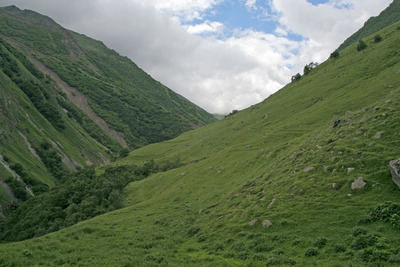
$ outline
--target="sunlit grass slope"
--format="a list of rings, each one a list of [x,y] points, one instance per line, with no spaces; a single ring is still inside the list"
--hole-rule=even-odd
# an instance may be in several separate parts
[[[368,48],[358,53],[355,44],[342,51],[339,58],[328,60],[297,81],[288,85],[261,103],[205,127],[186,133],[175,139],[163,143],[150,145],[134,151],[127,157],[113,165],[138,164],[152,159],[158,161],[179,159],[185,166],[166,172],[155,174],[144,180],[132,183],[126,189],[125,208],[95,218],[44,237],[0,246],[0,265],[11,266],[48,265],[109,266],[150,266],[154,265],[189,266],[259,266],[286,265],[309,266],[394,266],[400,263],[400,232],[389,222],[370,222],[368,215],[371,209],[387,201],[400,203],[400,190],[391,180],[388,162],[400,157],[400,108],[400,56],[399,52],[400,24],[396,24],[379,32],[383,40],[376,44],[372,36],[365,39]],[[359,176],[365,180],[367,186],[358,190],[351,190],[351,185]],[[266,220],[273,224],[268,227],[262,227]]]

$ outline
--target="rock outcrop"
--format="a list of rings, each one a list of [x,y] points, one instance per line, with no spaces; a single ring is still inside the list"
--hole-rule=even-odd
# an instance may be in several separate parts
[[[390,161],[389,166],[390,166],[390,170],[392,175],[392,179],[395,184],[400,188],[400,173],[399,175],[400,169],[400,159],[398,159],[396,160]]]

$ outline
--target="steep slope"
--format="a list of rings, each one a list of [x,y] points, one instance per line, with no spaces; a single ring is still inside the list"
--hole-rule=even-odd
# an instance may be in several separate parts
[[[92,219],[43,237],[21,242],[0,245],[0,250],[4,252],[0,262],[4,265],[109,265],[132,266],[144,265],[239,266],[291,265],[308,266],[397,266],[400,262],[398,231],[400,204],[382,204],[387,201],[399,202],[399,189],[391,180],[388,161],[399,157],[400,56],[398,51],[399,27],[399,22],[379,32],[383,40],[376,44],[372,36],[364,38],[369,47],[359,52],[354,44],[343,50],[339,58],[328,60],[297,81],[288,85],[261,103],[208,126],[186,133],[175,139],[158,144],[149,145],[134,151],[126,158],[110,166],[139,164],[152,160],[156,162],[180,160],[182,167],[152,175],[146,179],[131,183],[126,189],[125,208]],[[361,177],[367,184],[361,189],[352,189],[353,182]]]
[[[371,35],[388,26],[400,20],[400,0],[394,0],[390,6],[385,9],[380,15],[376,17],[372,17],[366,21],[362,28],[358,30],[358,31],[348,38],[339,46],[338,50],[342,50],[352,44],[360,40],[369,35]]]
[[[102,129],[112,135],[110,129],[118,132],[121,145],[128,145],[133,148],[139,147],[149,143],[158,142],[175,137],[183,132],[206,124],[215,121],[214,117],[153,79],[130,60],[109,49],[102,43],[63,28],[49,18],[28,10],[20,10],[13,6],[0,9],[0,33],[6,41],[10,43],[56,81],[60,79],[67,84],[69,88],[61,87],[72,102],[73,89],[80,92],[89,105],[88,110],[82,110],[97,123],[94,114],[102,119],[106,124]],[[99,122],[100,127],[104,124]]]
[[[172,138],[186,131],[202,126],[215,120],[211,115],[153,79],[126,57],[122,57],[99,42],[82,35],[64,29],[49,18],[28,10],[21,10],[14,6],[0,9],[0,91],[1,99],[0,130],[2,134],[0,142],[0,203],[6,203],[16,198],[22,200],[47,190],[54,185],[68,171],[74,171],[88,165],[98,166],[109,162],[117,157],[119,152]]]
[[[3,189],[12,189],[0,192],[1,204],[15,197],[24,201],[29,195],[34,195],[48,190],[49,186],[53,186],[63,175],[67,171],[73,171],[87,165],[100,165],[110,162],[110,152],[118,152],[122,147],[108,136],[103,136],[100,128],[95,125],[93,121],[81,114],[81,119],[85,121],[84,127],[68,117],[58,105],[56,98],[64,98],[63,94],[55,89],[55,82],[49,77],[44,76],[41,72],[20,53],[2,39],[0,39],[0,104],[1,108],[0,123],[1,138],[0,143],[0,179]],[[97,140],[86,130],[90,127],[97,132]]]

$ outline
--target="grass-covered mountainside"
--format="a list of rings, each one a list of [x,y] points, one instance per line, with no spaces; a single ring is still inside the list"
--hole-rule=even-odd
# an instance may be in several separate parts
[[[74,96],[82,94],[93,112],[104,120],[107,125],[118,133],[121,144],[126,144],[133,148],[139,147],[149,143],[158,142],[172,138],[183,132],[206,124],[215,120],[213,116],[172,91],[153,79],[130,60],[109,49],[102,43],[71,31],[64,29],[49,18],[28,10],[20,10],[15,7],[7,7],[0,10],[0,32],[7,41],[32,58],[43,72],[60,79],[72,88],[63,88],[66,94]],[[67,110],[74,114],[67,104],[59,103]]]
[[[382,11],[380,15],[376,17],[372,17],[365,22],[364,26],[351,36],[344,41],[344,43],[339,46],[338,50],[342,50],[352,44],[367,36],[372,34],[400,20],[400,0],[394,0],[389,7]]]
[[[339,57],[328,60],[257,105],[228,116],[220,121],[182,135],[175,139],[135,150],[127,157],[95,171],[83,170],[78,174],[83,176],[72,184],[87,193],[86,197],[72,193],[59,194],[54,190],[41,196],[46,199],[60,199],[53,203],[46,201],[45,211],[40,213],[39,203],[29,200],[15,209],[13,216],[18,216],[21,223],[16,225],[3,221],[3,230],[10,235],[34,229],[33,236],[40,236],[41,232],[29,223],[53,209],[55,229],[67,218],[72,221],[75,216],[82,216],[89,198],[98,199],[105,210],[114,203],[125,207],[43,236],[19,242],[0,244],[0,266],[71,266],[266,266],[398,266],[400,262],[400,190],[392,181],[388,165],[389,161],[400,157],[400,108],[400,56],[399,52],[400,22],[378,32],[382,39],[376,42],[374,35],[363,38],[367,47],[358,51],[356,43],[341,51]],[[122,202],[118,192],[101,199],[95,180],[108,181],[113,174],[122,182],[133,181],[125,189]],[[114,185],[110,182],[103,182],[110,193]],[[364,187],[353,189],[356,180]],[[46,215],[49,223],[53,219],[51,215]]]
[[[119,55],[100,42],[65,29],[49,18],[28,10],[21,10],[14,6],[0,8],[0,188],[0,205],[16,199],[23,200],[48,190],[68,173],[89,165],[99,166],[127,153],[128,149],[170,139],[186,131],[199,127],[216,120],[213,116],[172,91],[153,79],[127,58]]]

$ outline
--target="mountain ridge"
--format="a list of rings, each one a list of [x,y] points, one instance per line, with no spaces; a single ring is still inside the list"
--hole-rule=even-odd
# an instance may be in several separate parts
[[[361,28],[351,36],[344,41],[338,48],[339,51],[360,40],[367,36],[372,34],[400,20],[400,0],[394,0],[386,9],[381,12],[379,16],[369,18],[364,24],[362,28]]]

